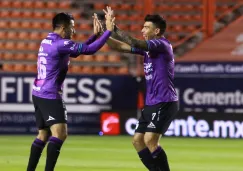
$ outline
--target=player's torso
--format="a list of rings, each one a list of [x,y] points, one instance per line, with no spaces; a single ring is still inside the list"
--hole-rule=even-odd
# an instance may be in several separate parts
[[[144,70],[146,82],[146,104],[149,105],[153,105],[162,102],[176,101],[177,99],[173,83],[174,73],[174,61],[173,52],[171,53],[167,53],[161,54],[163,53],[149,52],[145,52],[144,57]]]
[[[67,72],[68,70],[69,59],[69,55],[60,55],[58,51],[58,42],[60,38],[59,36],[49,34],[47,38],[42,41],[39,49],[37,66],[38,68],[38,74],[33,87],[33,94],[40,97],[53,99],[58,98],[60,98],[61,87],[64,80]]]

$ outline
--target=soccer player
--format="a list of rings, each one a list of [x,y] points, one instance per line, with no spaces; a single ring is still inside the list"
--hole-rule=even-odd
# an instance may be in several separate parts
[[[103,46],[108,39],[114,27],[114,19],[108,14],[106,17],[106,24],[107,30],[99,38],[97,37],[100,27],[96,20],[94,20],[94,35],[89,38],[85,43],[77,43],[72,41],[71,39],[75,32],[74,25],[74,18],[70,15],[66,13],[59,13],[52,19],[53,32],[49,33],[47,37],[41,42],[38,55],[38,74],[34,82],[33,87],[32,95],[35,112],[36,121],[38,129],[39,129],[38,134],[31,147],[30,155],[28,164],[27,171],[35,171],[37,165],[43,149],[49,138],[49,142],[47,148],[47,154],[45,171],[53,171],[55,166],[63,143],[67,136],[67,113],[65,105],[62,99],[62,85],[68,71],[69,57],[76,57],[82,54],[93,54]],[[50,129],[51,135],[48,133]]]
[[[166,29],[166,21],[158,15],[148,15],[144,18],[145,22],[141,31],[145,40],[136,39],[130,36],[115,25],[114,31],[122,41],[111,38],[107,42],[110,47],[118,51],[136,54],[144,56],[144,68],[146,83],[146,103],[138,122],[133,139],[133,144],[138,153],[139,156],[144,165],[151,171],[168,171],[170,170],[166,154],[163,148],[159,145],[159,141],[162,135],[164,135],[170,124],[175,117],[178,111],[178,98],[173,84],[174,74],[174,58],[172,46],[168,40],[163,35]],[[113,12],[109,6],[104,12],[108,15],[113,15]]]

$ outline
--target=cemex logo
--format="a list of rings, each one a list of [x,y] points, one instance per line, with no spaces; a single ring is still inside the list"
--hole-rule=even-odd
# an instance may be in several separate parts
[[[101,128],[104,135],[116,135],[120,134],[120,118],[118,113],[110,112],[104,112],[102,113],[101,114]]]

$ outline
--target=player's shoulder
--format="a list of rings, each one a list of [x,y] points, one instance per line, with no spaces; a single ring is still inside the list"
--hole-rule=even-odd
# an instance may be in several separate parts
[[[76,43],[75,42],[69,39],[66,39],[63,38],[56,40],[56,43],[58,47],[67,47],[72,46]]]
[[[147,40],[148,45],[152,45],[156,47],[165,46],[166,47],[167,46],[171,46],[171,44],[169,40],[163,37],[159,38],[158,38]]]
[[[160,39],[161,41],[170,45],[171,45],[170,41],[164,37],[161,37]]]
[[[60,39],[61,38],[58,34],[54,33],[50,32],[52,33],[48,33],[48,34],[41,42],[41,44],[44,44],[53,45],[51,46],[56,45],[56,41],[57,43]]]
[[[57,40],[60,44],[67,45],[71,43],[73,43],[73,41],[69,39],[61,39]]]
[[[151,39],[152,42],[155,42],[161,44],[171,44],[169,40],[164,37],[160,37],[162,38]]]

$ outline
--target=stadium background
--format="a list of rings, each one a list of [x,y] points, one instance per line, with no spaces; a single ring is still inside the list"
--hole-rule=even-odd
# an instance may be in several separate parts
[[[83,42],[92,34],[92,15],[95,11],[102,19],[104,17],[102,10],[108,5],[115,9],[116,22],[119,27],[129,32],[134,36],[142,38],[141,30],[144,16],[149,13],[158,13],[166,18],[168,25],[165,36],[171,41],[176,58],[175,75],[175,84],[180,100],[180,111],[177,117],[171,125],[161,143],[168,152],[171,167],[173,171],[242,171],[242,151],[243,123],[243,83],[242,79],[243,69],[242,59],[243,55],[243,33],[242,0],[121,0],[117,1],[107,0],[17,0],[0,0],[0,7],[0,134],[0,156],[1,170],[6,171],[24,170],[27,162],[29,147],[36,132],[31,97],[31,85],[35,76],[37,52],[41,41],[51,30],[51,19],[56,13],[65,11],[73,14],[75,18],[77,34],[74,40]],[[69,73],[64,84],[64,97],[69,113],[68,120],[70,137],[65,144],[56,170],[136,170],[145,170],[139,160],[130,142],[135,126],[138,117],[144,104],[143,95],[144,97],[143,61],[142,57],[114,52],[105,45],[99,52],[92,56],[82,55],[76,59],[72,59],[69,66]],[[43,156],[38,170],[43,170],[45,156]]]

